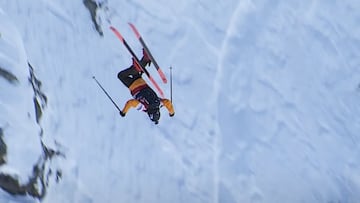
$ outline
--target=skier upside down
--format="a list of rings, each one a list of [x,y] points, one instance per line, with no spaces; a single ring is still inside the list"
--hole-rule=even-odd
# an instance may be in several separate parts
[[[173,106],[170,100],[163,98],[159,98],[155,92],[145,81],[142,77],[143,71],[138,71],[134,64],[130,66],[130,67],[126,69],[119,72],[117,76],[120,81],[129,89],[131,94],[134,98],[127,101],[124,107],[120,112],[120,114],[123,118],[131,107],[135,107],[142,103],[144,109],[143,111],[147,113],[150,119],[156,124],[158,124],[160,117],[160,108],[162,105],[166,107],[169,113],[170,118],[175,114]],[[140,65],[143,67],[150,65],[151,61],[145,51],[143,49],[143,56],[140,61]]]

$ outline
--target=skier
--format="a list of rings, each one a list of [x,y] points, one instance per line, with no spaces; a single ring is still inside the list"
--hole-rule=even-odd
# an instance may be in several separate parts
[[[158,124],[160,117],[160,108],[162,104],[167,108],[170,117],[174,116],[175,112],[172,104],[170,100],[163,98],[159,98],[155,92],[145,81],[142,77],[143,71],[138,71],[133,62],[133,65],[126,69],[119,72],[117,76],[120,81],[130,90],[131,94],[134,98],[127,101],[124,107],[120,112],[120,116],[124,117],[130,108],[138,106],[139,104],[143,105],[144,109],[143,111],[147,113],[150,119],[156,124]],[[146,53],[143,48],[143,56],[140,61],[140,65],[143,67],[150,65],[151,61]]]

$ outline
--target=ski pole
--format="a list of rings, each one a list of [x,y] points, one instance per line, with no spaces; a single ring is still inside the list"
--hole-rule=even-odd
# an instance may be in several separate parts
[[[172,103],[173,98],[172,100],[172,66],[170,66],[170,100]]]
[[[99,82],[95,77],[95,76],[92,77],[98,85],[103,91],[111,101],[117,109],[120,113],[121,112],[120,108],[118,106],[107,92],[102,86]]]

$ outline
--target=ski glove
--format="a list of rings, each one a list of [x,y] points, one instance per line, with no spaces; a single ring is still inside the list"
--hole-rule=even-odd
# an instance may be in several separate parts
[[[126,114],[122,111],[119,112],[122,117],[126,116],[124,115]]]

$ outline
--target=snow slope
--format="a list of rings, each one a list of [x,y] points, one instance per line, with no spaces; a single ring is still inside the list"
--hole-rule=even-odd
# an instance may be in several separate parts
[[[31,165],[36,162],[40,154],[41,147],[38,137],[40,130],[36,123],[33,99],[33,92],[28,80],[29,74],[25,50],[20,33],[4,12],[0,9],[0,28],[1,32],[0,45],[0,68],[11,76],[12,80],[6,80],[5,77],[0,77],[0,103],[1,107],[0,112],[0,127],[4,134],[4,142],[12,147],[7,147],[7,155],[6,157],[7,165],[1,169],[10,173],[19,174],[21,181],[25,181],[27,177],[32,171]],[[26,145],[20,145],[17,143],[26,143]],[[17,161],[23,159],[22,161]]]
[[[49,100],[42,119],[45,143],[50,146],[60,146],[66,157],[58,159],[52,163],[62,169],[62,180],[57,184],[51,181],[44,202],[357,202],[360,194],[359,99],[360,32],[359,27],[360,7],[356,1],[266,1],[236,0],[220,1],[140,1],[108,1],[109,11],[102,13],[104,37],[100,37],[95,31],[88,12],[81,1],[39,0],[30,1],[14,0],[10,1],[0,0],[0,6],[12,20],[1,20],[1,32],[13,27],[21,36],[22,41],[15,41],[13,47],[24,47],[27,56],[21,55],[20,61],[30,60]],[[175,118],[169,118],[163,109],[160,125],[154,126],[143,113],[131,110],[125,118],[120,117],[110,102],[92,79],[94,74],[121,107],[130,97],[129,91],[116,79],[116,73],[131,63],[128,52],[107,28],[106,16],[140,55],[142,49],[126,23],[131,21],[137,26],[167,75],[169,74],[168,66],[173,65]],[[26,163],[20,158],[14,157],[19,175],[25,173]],[[0,199],[6,202],[22,202],[26,200],[10,197],[4,193]],[[23,101],[15,106],[24,108],[34,104]],[[165,94],[169,96],[169,87],[162,84]],[[5,55],[0,62],[11,59],[12,55]],[[24,78],[29,72],[19,70]],[[29,111],[19,108],[19,114]],[[158,79],[155,70],[150,71]],[[16,145],[18,150],[27,149]],[[1,52],[8,50],[2,47]]]
[[[234,201],[239,202],[313,202],[359,202],[359,132],[360,128],[359,109],[359,91],[357,87],[360,81],[359,66],[359,21],[359,5],[342,2],[313,1],[309,3],[286,3],[265,1],[262,3],[239,4],[239,13],[235,15],[232,27],[223,46],[224,53],[218,66],[221,88],[229,91],[219,93],[222,102],[219,106],[219,121],[223,151],[220,157],[220,174],[226,174],[222,180],[221,189],[226,197],[230,193]],[[245,6],[248,13],[243,20],[242,11]],[[234,177],[239,178],[235,182]]]

